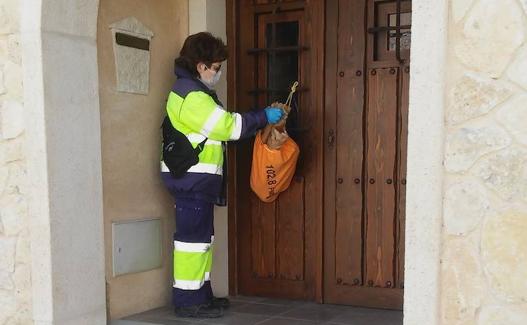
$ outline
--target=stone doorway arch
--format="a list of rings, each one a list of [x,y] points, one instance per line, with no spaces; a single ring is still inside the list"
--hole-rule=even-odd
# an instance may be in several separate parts
[[[102,198],[101,148],[96,36],[97,28],[98,0],[21,0],[22,47],[24,66],[24,96],[26,113],[28,175],[30,187],[30,219],[32,258],[33,317],[36,324],[76,324],[106,324],[106,311]],[[439,324],[439,263],[442,205],[441,165],[442,159],[444,70],[446,63],[447,0],[423,0],[413,9],[412,66],[410,89],[410,108],[408,158],[405,306],[405,324]]]
[[[22,0],[21,4],[22,30],[22,51],[24,66],[24,95],[26,114],[28,176],[30,192],[29,203],[32,264],[33,317],[35,324],[106,324],[106,315],[102,196],[100,122],[99,105],[96,36],[97,26],[98,0],[75,0],[42,1]]]

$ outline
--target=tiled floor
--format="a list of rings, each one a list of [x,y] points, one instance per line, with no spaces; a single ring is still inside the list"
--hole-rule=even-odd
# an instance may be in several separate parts
[[[332,305],[295,301],[250,297],[233,297],[231,301],[231,306],[222,318],[200,320],[202,319],[179,318],[175,316],[171,308],[162,308],[135,315],[122,320],[112,322],[111,325],[152,325],[156,324],[173,325],[213,324],[224,325],[312,325],[316,324],[335,325],[402,325],[402,312]]]

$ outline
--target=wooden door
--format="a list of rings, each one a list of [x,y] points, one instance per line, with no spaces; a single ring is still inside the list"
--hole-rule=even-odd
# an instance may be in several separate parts
[[[275,101],[285,102],[292,82],[298,80],[301,85],[293,99],[293,110],[288,119],[287,130],[300,147],[301,152],[296,172],[290,187],[274,203],[263,203],[252,192],[249,185],[253,141],[249,140],[229,147],[230,183],[229,193],[230,283],[231,294],[255,295],[312,300],[322,298],[322,240],[323,110],[323,35],[324,16],[316,14],[324,11],[324,1],[239,0],[229,2],[230,19],[233,23],[229,30],[230,61],[236,64],[229,66],[229,83],[237,85],[234,90],[230,86],[229,105],[243,111],[252,108],[263,108]]]
[[[404,217],[406,173],[406,154],[411,8],[411,1],[361,0],[327,1],[326,60],[326,120],[325,124],[327,143],[325,147],[324,286],[324,302],[384,308],[401,309],[403,300],[404,258]]]

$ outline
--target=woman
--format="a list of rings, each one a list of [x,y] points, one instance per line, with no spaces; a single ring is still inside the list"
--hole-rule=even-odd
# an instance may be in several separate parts
[[[220,317],[229,304],[228,299],[213,297],[210,281],[210,274],[212,262],[212,248],[214,238],[213,221],[214,203],[225,201],[222,197],[223,170],[225,157],[224,142],[237,140],[254,135],[257,130],[264,127],[268,123],[276,123],[281,119],[283,112],[277,108],[268,107],[263,110],[249,112],[242,114],[226,112],[213,89],[221,77],[221,63],[227,59],[227,49],[222,40],[204,32],[189,36],[186,40],[175,63],[176,82],[169,95],[167,106],[167,113],[172,126],[187,137],[194,148],[205,141],[199,156],[199,162],[193,166],[180,178],[172,177],[167,167],[162,162],[162,176],[166,186],[175,199],[176,211],[176,231],[174,235],[174,270],[173,301],[177,315],[185,317]]]

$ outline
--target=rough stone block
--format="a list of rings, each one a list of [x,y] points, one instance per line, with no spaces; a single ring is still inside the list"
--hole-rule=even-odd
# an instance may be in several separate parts
[[[0,95],[2,95],[6,93],[6,89],[4,79],[4,74],[3,67],[4,67],[1,63],[0,65]]]
[[[506,102],[500,110],[499,110],[497,115],[499,120],[513,136],[517,141],[524,145],[527,145],[527,95],[523,95],[514,98]],[[524,72],[527,74],[527,71]],[[527,60],[527,56],[525,59]]]
[[[481,157],[486,154],[506,147],[511,144],[511,138],[503,128],[492,124],[494,122],[485,120],[464,124],[462,127],[449,131],[446,138],[445,151],[445,166],[448,171],[453,172],[461,172],[467,170]]]
[[[461,123],[473,118],[486,114],[498,105],[510,97],[513,92],[511,86],[503,82],[494,80],[474,73],[465,73],[455,84],[449,94],[446,118],[448,124],[453,125]]]
[[[0,271],[0,290],[13,290],[15,287],[13,280],[11,276],[12,273],[11,273],[4,271]]]
[[[453,235],[465,235],[475,229],[481,222],[489,210],[489,206],[488,197],[485,188],[477,182],[469,179],[463,179],[448,187],[445,194],[444,203],[444,224],[446,233]]]
[[[520,2],[525,12],[527,13],[527,0],[520,0]]]
[[[0,142],[0,164],[6,164],[12,162],[19,161],[24,159],[24,151],[22,137],[18,137],[18,138],[6,141]]]
[[[23,108],[22,104],[20,102],[13,100],[7,100],[3,102],[1,114],[1,130],[3,139],[12,139],[17,137],[23,133],[25,127],[24,123],[25,123]]]
[[[15,313],[17,309],[17,305],[16,300],[12,291],[2,290],[0,290],[0,324],[5,324]]]
[[[31,302],[31,270],[29,266],[24,264],[17,264],[13,275],[13,279],[16,289],[16,298],[19,304],[26,304]]]
[[[17,241],[16,250],[16,263],[21,263],[28,264],[28,266],[31,262],[31,252],[30,241],[28,229],[27,227],[18,237]]]
[[[8,320],[5,324],[6,325],[34,325],[32,324],[38,325],[42,325],[42,323],[38,323],[33,321],[33,317],[31,305],[27,304],[21,304],[23,305],[18,304],[18,307],[16,312],[14,316]]]
[[[0,34],[0,61],[1,61],[5,60],[8,56],[8,39],[9,35],[4,35]]]
[[[511,211],[492,217],[487,220],[483,226],[481,243],[482,257],[487,276],[491,285],[498,296],[507,301],[527,303],[527,212]]]
[[[477,308],[479,308],[486,293],[485,281],[476,248],[471,246],[468,240],[451,238],[446,240],[444,248],[442,268],[442,293],[441,297],[442,303],[442,317],[445,324],[465,324],[474,320]]]
[[[7,43],[7,47],[8,57],[9,61],[10,61],[18,65],[21,65],[22,61],[21,57],[20,40],[20,35],[18,34],[12,34],[8,36]]]
[[[8,179],[9,175],[9,170],[8,166],[4,166],[0,167],[0,193],[4,193],[5,189],[7,186]],[[1,146],[0,149],[1,151]],[[0,219],[1,221],[1,216]]]
[[[0,271],[10,272],[14,272],[15,258],[16,238],[8,237],[0,237]]]
[[[9,171],[9,177],[6,184],[5,190],[5,194],[23,194],[27,193],[27,177],[26,166],[24,162],[19,160],[19,161],[10,162],[8,165]]]
[[[20,9],[20,4],[18,0],[2,0],[0,3],[0,17],[3,17],[0,20],[0,34],[7,34],[16,32],[19,30],[20,14],[19,7]]]
[[[510,147],[490,154],[479,160],[470,172],[481,178],[485,185],[503,199],[508,201],[518,199],[527,200],[527,150],[517,146]]]
[[[6,91],[5,95],[7,98],[15,100],[21,102],[23,101],[23,74],[22,70],[21,65],[13,63],[9,61],[5,61],[3,70],[4,72],[4,83]]]
[[[23,229],[27,228],[27,218],[28,212],[27,207],[27,203],[24,197],[18,194],[14,194],[3,198],[0,201],[2,208],[0,212],[2,222],[4,229],[4,233],[8,236],[15,236],[19,234]]]
[[[523,325],[527,323],[527,308],[523,308],[519,306],[486,306],[481,309],[478,325]]]
[[[527,90],[527,45],[522,47],[522,48],[516,56],[514,60],[511,64],[507,72],[509,79],[515,82]]]
[[[454,19],[455,22],[459,22],[466,14],[471,5],[474,1],[475,0],[451,0],[451,5],[452,15]]]
[[[518,47],[522,44],[525,38],[525,27],[524,14],[516,0],[480,0],[470,12],[464,24],[463,35],[455,49],[457,57],[467,66],[475,70],[489,73],[493,77],[499,77],[509,63]]]

